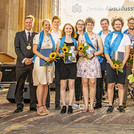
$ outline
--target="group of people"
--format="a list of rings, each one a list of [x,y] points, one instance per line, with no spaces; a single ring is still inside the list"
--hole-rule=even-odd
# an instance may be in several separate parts
[[[118,110],[121,112],[125,111],[123,106],[126,104],[127,90],[128,88],[127,75],[134,73],[134,61],[133,66],[127,62],[130,53],[134,54],[134,17],[130,17],[128,20],[128,29],[123,34],[122,30],[124,23],[122,17],[114,17],[111,24],[114,31],[111,32],[108,27],[109,27],[109,20],[106,18],[101,19],[100,23],[102,30],[98,34],[93,32],[95,24],[95,20],[93,18],[89,17],[84,21],[81,19],[76,22],[75,29],[70,23],[66,23],[61,31],[59,28],[61,21],[58,16],[54,16],[51,21],[45,18],[42,22],[42,31],[39,33],[34,32],[32,29],[34,22],[34,17],[30,15],[25,18],[24,23],[25,31],[17,32],[15,38],[15,49],[17,56],[16,70],[17,78],[17,82],[15,94],[15,98],[17,105],[17,109],[13,112],[16,113],[23,111],[24,104],[23,103],[23,89],[25,81],[28,74],[31,99],[30,106],[30,110],[35,111],[40,115],[44,115],[49,114],[48,107],[50,107],[50,102],[48,101],[50,96],[49,91],[49,84],[52,83],[55,77],[55,109],[61,109],[61,113],[63,114],[67,112],[69,113],[73,113],[73,109],[77,109],[80,105],[79,102],[83,97],[84,108],[83,106],[82,112],[88,112],[92,113],[96,111],[94,109],[102,107],[102,100],[103,86],[105,74],[107,75],[107,82],[104,83],[108,85],[107,90],[109,106],[106,113],[110,113],[114,110],[113,103],[114,87],[116,82],[118,86],[119,104]],[[113,51],[124,52],[124,57],[122,63],[122,65],[118,68],[123,69],[123,73],[120,72],[116,73],[116,69],[112,61]],[[67,47],[73,47],[74,49],[73,53],[76,58],[76,62],[67,63],[63,60],[66,54],[62,51],[65,43]],[[90,47],[94,50],[93,53],[87,53],[86,57],[83,57],[84,53],[78,50],[78,48],[81,44]],[[60,58],[53,62],[51,60],[49,56],[45,56],[48,51],[55,52],[59,55]],[[66,92],[67,86],[69,89],[69,98],[68,109],[66,102]],[[52,64],[41,66],[41,60],[45,61]],[[74,94],[75,96],[76,102],[73,107]],[[62,109],[60,106],[60,97],[62,102]],[[96,103],[94,107],[95,96],[96,98]],[[102,55],[104,52],[104,57],[99,55]],[[89,97],[90,99],[90,106],[89,103]],[[45,53],[44,55],[43,50]]]

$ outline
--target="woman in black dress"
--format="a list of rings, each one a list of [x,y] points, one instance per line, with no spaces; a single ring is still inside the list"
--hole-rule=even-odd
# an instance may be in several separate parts
[[[64,63],[63,58],[65,55],[62,50],[64,42],[67,45],[65,46],[70,46],[72,51],[73,48],[74,50],[73,54],[76,56],[77,54],[77,42],[73,37],[75,36],[75,32],[73,26],[71,24],[67,23],[68,24],[65,24],[63,28],[61,33],[61,37],[62,37],[58,42],[59,49],[58,49],[60,54],[59,55],[61,58],[59,62],[60,81],[61,86],[60,87],[60,91],[62,103],[63,106],[61,110],[61,113],[66,113],[66,93],[67,81],[68,79],[69,93],[69,100],[68,113],[73,113],[72,105],[74,96],[74,89],[76,74],[77,70],[76,66],[76,62],[69,62],[65,61]]]

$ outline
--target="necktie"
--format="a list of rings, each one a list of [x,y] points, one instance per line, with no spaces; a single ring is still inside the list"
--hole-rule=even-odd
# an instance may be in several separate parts
[[[31,36],[29,31],[28,33],[28,44],[32,43],[31,42]]]

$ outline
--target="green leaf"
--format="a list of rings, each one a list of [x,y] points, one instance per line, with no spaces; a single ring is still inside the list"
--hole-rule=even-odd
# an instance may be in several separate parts
[[[120,63],[118,59],[116,62],[118,65]]]
[[[66,46],[66,43],[63,43],[63,46]]]
[[[120,61],[119,66],[122,66],[124,64],[121,62]]]
[[[118,69],[119,72],[123,73],[123,70],[122,69]]]
[[[87,46],[86,45],[83,49],[83,51],[85,51],[90,47]]]
[[[115,59],[112,59],[113,64],[117,63],[115,61]]]

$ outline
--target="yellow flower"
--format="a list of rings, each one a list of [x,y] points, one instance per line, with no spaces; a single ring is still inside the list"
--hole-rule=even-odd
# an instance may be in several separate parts
[[[55,59],[57,55],[56,52],[52,52],[49,54],[49,58],[52,60],[54,60]]]
[[[79,47],[78,45],[78,51],[81,51],[82,52],[84,47],[80,45]]]
[[[74,32],[74,38],[78,37],[77,36],[76,32],[75,34]]]
[[[114,66],[115,69],[119,67],[119,65],[115,63]]]
[[[132,60],[134,56],[133,54],[130,54],[130,60]]]
[[[105,57],[103,52],[101,55],[101,57]]]
[[[63,47],[62,49],[63,53],[68,53],[69,50],[68,47],[64,46]]]

